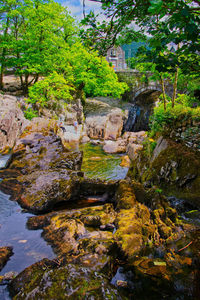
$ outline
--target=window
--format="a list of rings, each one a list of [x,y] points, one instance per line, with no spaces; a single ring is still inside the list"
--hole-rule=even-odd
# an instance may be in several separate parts
[[[112,49],[111,52],[111,57],[116,57],[116,49]]]

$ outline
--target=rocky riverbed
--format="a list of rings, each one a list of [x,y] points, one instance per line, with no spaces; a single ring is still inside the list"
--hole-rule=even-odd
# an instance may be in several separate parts
[[[200,259],[199,246],[199,212],[194,201],[189,203],[174,197],[166,197],[155,184],[159,185],[155,174],[154,164],[167,148],[172,147],[170,141],[164,148],[158,143],[150,158],[145,145],[146,133],[122,132],[124,115],[114,108],[112,112],[104,104],[99,116],[101,123],[95,123],[96,107],[97,103],[94,101],[92,109],[85,113],[88,118],[77,133],[79,137],[74,144],[73,136],[77,134],[67,130],[63,132],[57,121],[51,119],[37,118],[26,125],[25,130],[16,130],[12,140],[12,153],[1,158],[0,185],[1,222],[0,233],[0,265],[2,269],[0,277],[0,295],[2,299],[138,299],[199,299],[199,263]],[[0,121],[0,126],[7,124],[5,120],[10,113],[7,107],[4,116]],[[186,189],[190,188],[196,178],[186,178]],[[90,143],[78,146],[83,136],[89,138]],[[166,186],[170,186],[170,171],[164,178]],[[17,118],[12,121],[16,128],[22,120]],[[8,128],[4,127],[2,133],[7,137]],[[1,147],[8,151],[5,140]],[[157,165],[161,168],[164,158]],[[124,156],[127,151],[130,158]],[[177,191],[175,183],[173,191]]]

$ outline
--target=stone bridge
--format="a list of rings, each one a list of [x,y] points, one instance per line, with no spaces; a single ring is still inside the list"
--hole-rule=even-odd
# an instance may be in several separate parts
[[[128,84],[130,88],[129,95],[126,94],[127,97],[128,95],[128,99],[130,102],[134,102],[135,98],[136,98],[142,94],[149,94],[149,95],[154,92],[156,92],[160,94],[162,93],[162,87],[159,81],[156,82],[151,80],[150,77],[153,74],[150,72],[140,72],[136,70],[117,70],[116,73],[117,74],[120,81],[124,81]],[[172,97],[173,91],[173,87],[171,83],[165,82],[165,91],[168,96]]]
[[[149,130],[149,119],[153,112],[154,107],[156,102],[158,98],[162,92],[162,87],[159,81],[152,81],[150,77],[153,74],[150,72],[140,72],[136,70],[117,70],[116,72],[120,81],[127,83],[130,88],[123,96],[123,99],[133,104],[131,108],[130,107],[128,119],[124,125],[124,131],[134,131]],[[172,84],[165,82],[165,91],[168,96],[172,97],[173,92],[173,88]]]

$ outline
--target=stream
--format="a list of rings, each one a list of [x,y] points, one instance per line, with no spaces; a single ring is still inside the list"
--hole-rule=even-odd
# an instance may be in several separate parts
[[[53,259],[55,255],[51,247],[41,236],[42,230],[28,230],[26,224],[29,217],[34,215],[24,211],[15,201],[11,201],[9,196],[0,191],[0,247],[7,246],[12,246],[14,255],[12,255],[0,273],[0,276],[4,275],[9,272],[14,272],[18,273],[34,263],[44,258]],[[128,168],[120,166],[121,159],[121,155],[109,155],[105,154],[100,146],[94,146],[90,144],[86,144],[80,148],[84,152],[82,169],[85,173],[85,176],[91,178],[99,178],[108,180],[111,179],[124,179],[127,173]],[[3,300],[11,299],[8,291],[6,285],[0,285],[0,299]],[[96,205],[85,200],[81,200],[77,203],[71,205],[69,202],[69,207],[64,207],[70,209],[78,207],[84,207],[88,205]],[[0,155],[0,169],[6,168],[11,155]]]
[[[13,246],[13,254],[0,273],[0,276],[12,271],[19,273],[27,267],[44,258],[54,259],[55,255],[51,247],[41,236],[42,230],[29,230],[26,226],[27,221],[33,214],[28,213],[21,208],[16,202],[10,200],[10,196],[0,192],[0,247],[5,246]],[[114,155],[106,154],[100,145],[85,144],[80,147],[83,152],[82,170],[87,178],[100,178],[106,180],[116,180],[125,178],[129,167],[120,167],[122,155]],[[159,286],[152,287],[152,281],[147,278],[142,278],[135,275],[133,271],[132,267],[114,262],[114,269],[113,276],[110,283],[117,286],[119,282],[126,282],[128,285],[128,292],[125,291],[126,299],[179,299],[187,299],[181,296],[185,288],[179,280],[173,284],[176,286],[177,293],[172,298],[168,298],[168,292],[164,298],[166,291]],[[172,206],[176,208],[180,218],[190,224],[194,224],[198,228],[191,235],[171,245],[169,251],[173,250],[176,252],[192,241],[191,247],[187,248],[180,253],[192,258],[199,251],[200,243],[199,233],[200,219],[200,211],[181,200],[170,196],[169,200]],[[83,207],[97,205],[98,198],[82,199],[78,202],[56,208],[59,209],[75,209],[79,207]],[[163,250],[158,248],[153,253],[144,252],[141,258],[150,259],[159,258],[164,259]],[[6,300],[11,299],[6,285],[0,285],[0,300]],[[10,158],[9,155],[0,156],[0,168],[5,168]],[[190,274],[186,269],[184,274],[184,278],[189,278]],[[157,298],[149,298],[149,293],[153,292]],[[192,295],[188,295],[188,299],[192,299]]]

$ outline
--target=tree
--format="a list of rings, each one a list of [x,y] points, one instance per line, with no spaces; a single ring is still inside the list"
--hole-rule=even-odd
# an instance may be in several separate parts
[[[69,45],[62,49],[62,55],[60,54],[56,59],[55,71],[48,76],[34,84],[29,90],[29,98],[28,102],[32,104],[34,110],[40,111],[41,108],[46,107],[51,108],[56,106],[59,102],[61,100],[68,103],[78,98],[84,101],[85,96],[107,96],[120,97],[128,87],[125,83],[118,82],[118,78],[113,69],[108,63],[105,58],[99,57],[98,52],[85,47],[79,41],[70,46]]]
[[[149,61],[155,64],[157,69],[160,73],[167,72],[174,73],[174,93],[172,101],[172,107],[174,105],[176,94],[178,75],[178,71],[180,68],[183,73],[198,74],[200,69],[198,61],[200,50],[199,39],[200,41],[200,6],[199,8],[200,1],[184,0],[175,0],[177,1],[168,0],[164,1],[160,0],[105,0],[95,1],[101,3],[107,17],[110,18],[110,23],[114,22],[117,27],[117,23],[123,28],[127,28],[127,24],[135,23],[147,37],[150,50],[145,51],[145,57],[148,57]],[[170,51],[169,46],[175,45],[175,52]]]
[[[11,59],[12,57],[11,51],[13,40],[13,33],[12,29],[15,29],[15,33],[18,21],[18,16],[17,9],[19,8],[23,1],[13,0],[1,0],[0,3],[0,64],[1,68],[0,77],[0,89],[4,88],[3,87],[3,79],[4,73],[7,67],[12,67]]]
[[[95,15],[92,11],[90,14],[85,17],[81,22],[82,28],[80,31],[80,36],[85,45],[93,48],[98,51],[101,56],[106,56],[108,50],[115,45],[119,45],[130,42],[135,41],[139,41],[145,38],[139,31],[136,32],[133,27],[125,26],[123,22],[119,22],[113,18],[109,21],[104,20],[100,23],[98,20],[99,15]]]
[[[65,56],[66,61],[64,65],[70,65],[72,74],[74,79],[74,84],[78,92],[83,90],[87,96],[107,96],[120,97],[127,88],[126,84],[118,82],[118,79],[112,67],[111,68],[105,58],[99,56],[97,51],[92,50],[85,47],[79,42],[69,47]]]
[[[62,6],[57,3],[49,1],[46,4],[46,1],[30,0],[26,0],[26,4],[22,9],[22,14],[26,20],[20,30],[21,38],[17,42],[20,54],[18,57],[16,54],[16,59],[14,63],[17,69],[17,73],[20,77],[23,89],[26,94],[28,87],[33,81],[37,82],[39,76],[47,75],[54,70],[54,66],[52,63],[60,48],[65,47],[65,44],[73,42],[76,31],[75,21]]]
[[[65,45],[74,43],[78,38],[78,28],[74,20],[67,11],[68,10],[57,3],[50,0],[25,0],[21,1],[17,0],[6,0],[1,3],[0,8],[2,12],[1,27],[1,33],[0,37],[2,41],[1,46],[2,50],[1,61],[1,87],[3,80],[3,73],[6,67],[9,66],[15,70],[15,74],[19,76],[21,81],[21,86],[26,94],[29,86],[34,82],[37,82],[40,76],[48,75],[53,69],[52,61],[62,47],[65,47]]]

